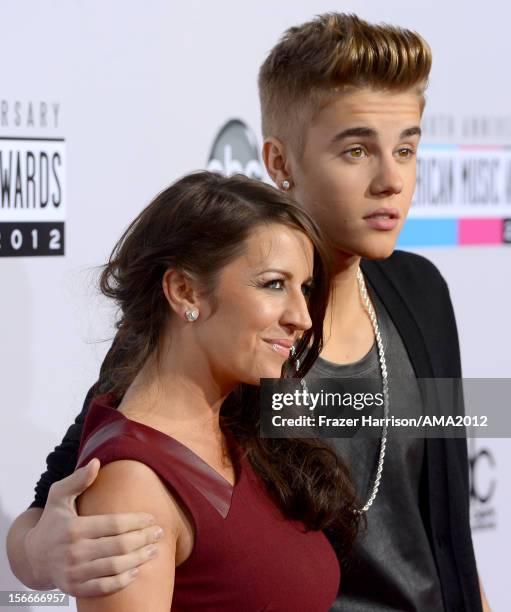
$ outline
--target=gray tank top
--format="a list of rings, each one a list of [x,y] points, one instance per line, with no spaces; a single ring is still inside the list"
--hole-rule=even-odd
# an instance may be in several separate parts
[[[440,612],[444,610],[437,571],[421,513],[419,488],[424,457],[424,439],[389,437],[379,494],[367,513],[367,529],[360,532],[347,568],[342,571],[341,590],[332,610],[347,612],[372,612],[395,611]],[[400,336],[383,304],[368,287],[376,311],[384,347],[389,375],[390,413],[396,416],[414,416],[422,412],[422,401],[411,363]],[[372,490],[380,443],[378,439],[353,439],[341,438],[328,441],[349,466],[359,497],[364,505]],[[381,378],[376,343],[370,352],[358,362],[346,365],[337,365],[319,358],[307,378]],[[375,417],[383,417],[383,408],[373,413]],[[399,384],[392,390],[392,383],[397,377]]]

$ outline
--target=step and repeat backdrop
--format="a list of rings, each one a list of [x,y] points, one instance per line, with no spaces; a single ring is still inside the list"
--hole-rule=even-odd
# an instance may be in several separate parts
[[[417,4],[396,0],[380,3],[347,0],[341,5],[320,0],[236,3],[227,0],[175,2],[163,1],[3,0],[0,4],[2,68],[0,86],[0,531],[3,540],[14,517],[31,503],[34,485],[45,466],[45,456],[57,444],[80,408],[112,338],[114,310],[96,292],[97,271],[125,226],[158,191],[183,174],[203,167],[225,173],[241,172],[267,181],[260,158],[261,136],[256,80],[259,64],[284,30],[325,11],[344,10],[372,20],[399,24],[420,31],[433,47],[434,61],[418,164],[418,182],[412,212],[398,246],[428,256],[440,269],[448,281],[458,321],[465,377],[511,378],[511,87],[504,65],[511,52],[508,28],[511,8],[497,0],[474,4],[460,1]],[[506,563],[511,531],[507,510],[511,501],[511,450],[507,439],[469,439],[472,525],[480,574],[494,610],[508,610]],[[21,587],[11,573],[3,547],[0,551],[0,590]]]

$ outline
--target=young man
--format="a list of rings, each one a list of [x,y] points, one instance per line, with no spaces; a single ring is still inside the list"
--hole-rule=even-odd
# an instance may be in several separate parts
[[[392,375],[404,381],[395,401],[390,387],[390,413],[422,410],[422,400],[416,378],[457,378],[461,376],[457,332],[447,286],[435,267],[422,257],[393,251],[410,206],[415,185],[416,160],[425,89],[431,63],[430,47],[417,35],[407,30],[367,24],[352,15],[328,14],[288,31],[264,62],[259,76],[264,138],[263,157],[269,173],[277,186],[290,192],[318,221],[332,246],[336,269],[335,290],[325,325],[325,349],[310,376],[337,377],[382,376],[382,384],[392,385]],[[367,530],[361,534],[349,566],[343,573],[336,610],[457,610],[480,611],[481,603],[469,525],[467,452],[465,440],[424,439],[385,439],[384,443],[371,440],[337,440],[332,443],[351,465],[361,500],[367,511]],[[69,593],[84,596],[114,591],[134,580],[131,570],[147,560],[146,548],[157,536],[158,528],[149,524],[147,516],[127,515],[77,518],[73,500],[95,480],[98,468],[97,462],[72,474],[83,421],[93,389],[80,414],[59,447],[48,458],[48,469],[37,485],[35,502],[14,522],[7,541],[12,569],[24,583],[34,588],[50,588],[54,585]],[[357,274],[361,266],[371,299],[365,301]],[[367,314],[373,306],[376,313],[376,329]],[[374,474],[383,469],[379,487]]]

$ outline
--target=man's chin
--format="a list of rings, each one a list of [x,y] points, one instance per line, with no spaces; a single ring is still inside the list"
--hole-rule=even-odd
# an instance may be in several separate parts
[[[361,250],[360,256],[365,259],[372,260],[382,260],[386,259],[391,256],[395,249],[395,241],[392,245],[383,247],[383,246],[369,248]]]
[[[338,246],[337,250],[343,253],[348,257],[359,257],[370,260],[381,260],[389,258],[396,248],[397,236],[374,236],[374,237],[352,243],[348,246]]]

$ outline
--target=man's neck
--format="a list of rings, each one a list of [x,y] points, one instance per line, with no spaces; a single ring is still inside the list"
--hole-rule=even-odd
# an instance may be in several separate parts
[[[325,359],[334,363],[347,364],[357,361],[365,356],[373,346],[374,336],[372,326],[360,298],[357,276],[361,258],[357,256],[348,256],[337,253],[334,256],[334,277],[332,294],[325,318],[324,331],[325,345],[321,355]]]

